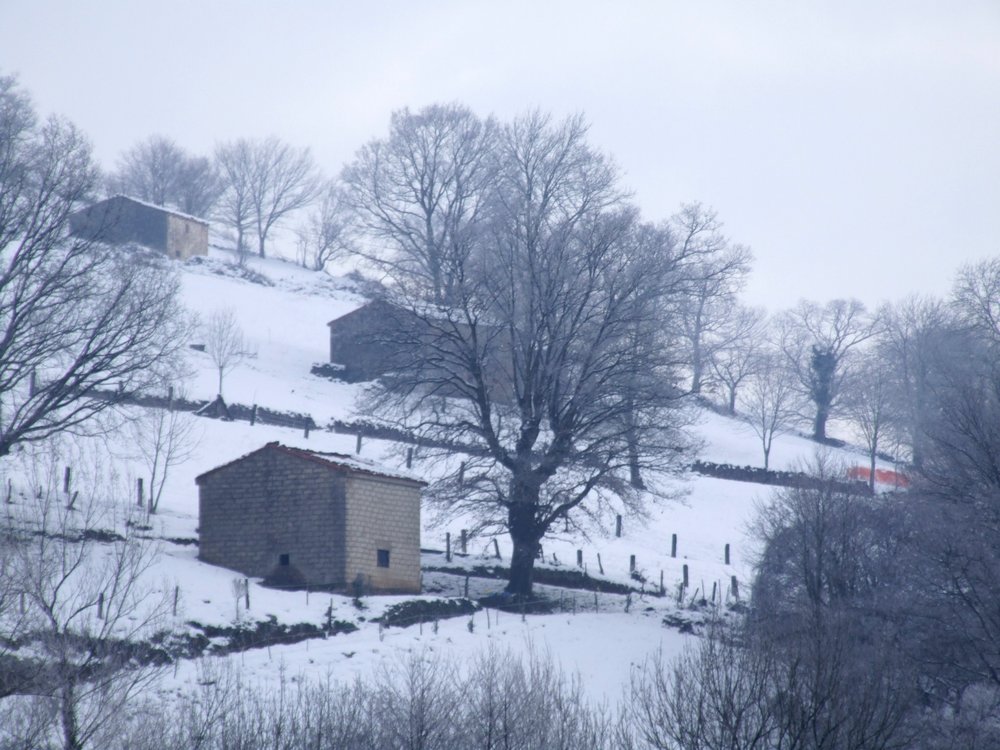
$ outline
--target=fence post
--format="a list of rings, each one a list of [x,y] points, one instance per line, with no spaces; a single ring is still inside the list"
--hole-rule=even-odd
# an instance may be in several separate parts
[[[598,560],[600,574],[603,575],[604,573],[603,565],[602,564],[601,557],[600,553],[597,553],[597,562]]]
[[[177,613],[179,597],[179,585],[175,585],[175,589],[173,599],[173,603],[172,612],[174,617],[176,617]]]
[[[304,438],[307,439],[309,438],[310,428],[310,423],[311,419],[307,416],[304,420]]]
[[[143,489],[143,480],[141,477],[137,479],[137,506],[141,508],[144,506],[143,500],[144,496]]]
[[[98,601],[97,603],[98,607],[98,611],[97,615],[98,619],[104,619],[104,604],[105,596],[103,592],[99,592]]]
[[[660,571],[660,581],[659,588],[661,596],[665,594],[664,581],[664,573],[662,569]]]
[[[248,578],[244,578],[243,585],[244,583],[245,603],[245,608],[248,612],[250,608],[250,595],[249,582]]]
[[[169,386],[168,389],[168,406],[167,404],[168,411],[173,411],[174,390],[174,386]]]
[[[64,473],[64,494],[70,494],[71,478],[71,467],[67,466]]]
[[[576,553],[577,566],[583,568],[583,549],[578,549]]]
[[[254,426],[257,418],[257,412],[258,408],[257,404],[253,404],[251,409],[250,420],[250,426]]]
[[[451,548],[451,537],[450,532],[446,532],[446,561],[450,563],[452,559]]]
[[[469,582],[470,576],[466,574],[464,582],[464,596],[467,600],[469,596]]]
[[[497,538],[493,537],[494,552],[496,559],[501,559]]]
[[[356,446],[355,453],[359,455],[361,453],[362,445],[362,435],[359,431],[356,438]]]
[[[461,533],[461,539],[460,537],[461,545],[461,551],[463,555],[467,553],[467,530],[462,528]]]
[[[636,564],[636,555],[632,554],[629,561],[629,570],[630,574],[635,572]]]
[[[725,565],[730,565],[730,543],[726,543],[724,550],[724,561]]]
[[[737,578],[734,574],[731,578],[731,589],[735,600],[739,602],[739,587]]]
[[[673,533],[671,541],[671,557],[676,559],[677,553],[677,533]]]
[[[408,469],[412,468],[413,451],[413,447],[407,448],[406,461],[406,468]]]
[[[684,564],[682,569],[683,579],[683,586],[685,589],[689,587],[689,572],[688,565]]]
[[[622,515],[616,515],[616,537],[621,537],[622,533]]]

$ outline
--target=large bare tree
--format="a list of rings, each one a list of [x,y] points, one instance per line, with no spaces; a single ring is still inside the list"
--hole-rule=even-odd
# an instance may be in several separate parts
[[[814,408],[812,436],[814,440],[825,441],[827,423],[836,408],[849,367],[849,358],[854,349],[877,333],[877,320],[868,314],[864,305],[856,299],[835,299],[822,306],[808,301],[803,301],[778,319],[782,349],[788,365],[797,378],[802,394],[812,402]]]
[[[932,393],[936,384],[946,377],[944,365],[950,358],[961,356],[962,341],[967,337],[961,317],[954,316],[942,300],[914,296],[883,307],[879,314],[884,324],[877,342],[886,362],[891,365],[892,404],[896,417],[890,428],[896,443],[908,447],[909,461],[919,470],[925,453],[927,428],[933,414]]]
[[[215,162],[225,186],[216,208],[216,217],[235,232],[235,251],[238,262],[241,266],[246,263],[249,252],[246,236],[251,229],[254,214],[251,188],[252,173],[249,167],[252,158],[249,141],[240,140],[235,142],[218,146],[215,153]]]
[[[222,190],[222,182],[212,162],[206,158],[191,155],[169,138],[161,135],[153,135],[124,152],[120,158],[117,170],[108,177],[108,189],[162,206],[169,206],[194,216],[207,217],[216,203]]]
[[[794,416],[793,403],[795,394],[791,374],[778,354],[774,352],[761,353],[759,363],[747,387],[742,390],[739,401],[742,410],[746,415],[747,421],[760,441],[763,453],[764,469],[769,469],[771,452],[774,438],[788,428]]]
[[[360,149],[353,162],[345,168],[343,176],[362,231],[369,240],[368,256],[394,283],[420,287],[421,294],[438,305],[450,301],[463,269],[478,240],[484,216],[484,200],[496,172],[496,122],[479,118],[464,106],[454,105],[431,105],[415,112],[405,109],[392,113],[388,138],[374,140]]]
[[[347,194],[343,186],[337,181],[331,181],[324,186],[319,206],[310,213],[305,222],[299,229],[299,259],[303,266],[318,271],[324,270],[328,263],[342,258],[354,251],[354,244],[351,237],[352,221],[352,213],[348,205]]]
[[[178,280],[161,265],[124,250],[101,245],[101,230],[84,238],[68,236],[69,215],[92,195],[98,178],[87,139],[71,124],[56,117],[38,124],[30,100],[11,77],[0,78],[0,363],[0,457],[20,442],[42,440],[62,431],[83,428],[93,416],[134,392],[162,382],[183,343],[183,317],[177,298]]]
[[[737,296],[750,270],[753,255],[747,247],[732,242],[722,233],[722,224],[714,210],[698,203],[684,204],[680,211],[671,218],[670,224],[689,266],[689,284],[679,306],[682,336],[687,345],[692,375],[690,389],[692,393],[701,393],[705,375],[716,352],[736,341],[740,330],[731,324]]]
[[[260,140],[241,139],[220,145],[216,151],[216,158],[226,186],[222,206],[222,218],[236,230],[238,235],[238,251],[242,246],[241,240],[249,224],[255,229],[259,256],[265,258],[265,243],[270,233],[293,213],[308,206],[316,198],[320,188],[319,174],[309,149],[297,149],[273,136]]]
[[[847,414],[863,438],[869,461],[869,488],[874,492],[876,479],[876,465],[879,452],[888,442],[894,426],[899,419],[898,400],[894,398],[894,381],[892,364],[881,351],[873,348],[865,351],[859,360],[847,384],[848,388],[845,404]]]
[[[737,398],[741,388],[750,378],[759,373],[764,363],[768,320],[762,309],[735,304],[725,324],[726,331],[719,346],[715,348],[710,361],[714,386],[724,392],[727,411],[732,415],[736,414]]]
[[[455,257],[448,306],[429,306],[418,288],[412,297],[405,285],[398,290],[401,324],[389,326],[413,362],[376,389],[373,400],[382,416],[396,419],[427,437],[465,445],[469,455],[463,466],[435,487],[432,496],[451,512],[472,512],[484,528],[508,531],[514,544],[508,591],[521,597],[531,594],[533,567],[540,541],[555,521],[597,515],[612,504],[639,503],[645,496],[629,482],[633,468],[668,470],[679,459],[680,435],[674,351],[668,339],[672,323],[667,296],[678,288],[682,258],[665,233],[638,224],[636,212],[624,202],[613,166],[585,143],[586,126],[579,116],[557,123],[537,111],[505,125],[498,135],[495,157],[500,169],[487,200],[490,219],[477,239],[484,251]]]

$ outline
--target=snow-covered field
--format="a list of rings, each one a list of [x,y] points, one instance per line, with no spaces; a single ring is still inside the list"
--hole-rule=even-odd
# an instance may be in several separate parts
[[[748,530],[757,503],[766,502],[771,490],[762,486],[694,476],[676,479],[677,499],[651,504],[645,518],[625,517],[620,539],[611,528],[584,538],[559,529],[543,542],[547,566],[575,569],[576,551],[581,548],[588,573],[598,574],[598,554],[607,580],[638,585],[628,574],[632,554],[647,589],[658,589],[661,577],[668,596],[600,594],[596,609],[592,592],[549,589],[552,598],[564,598],[563,613],[525,616],[489,611],[445,621],[435,630],[428,624],[382,629],[371,620],[404,597],[367,597],[362,611],[346,596],[276,591],[251,582],[249,611],[233,591],[237,573],[197,561],[197,546],[165,540],[194,540],[197,535],[197,475],[273,441],[314,450],[354,453],[355,437],[316,429],[306,438],[301,430],[240,422],[225,422],[186,415],[195,444],[188,461],[172,469],[157,513],[152,517],[153,535],[164,539],[148,584],[167,592],[177,591],[179,607],[173,626],[183,632],[190,622],[223,625],[274,618],[281,623],[324,623],[329,608],[333,619],[355,623],[358,631],[225,656],[251,676],[269,680],[281,674],[331,675],[348,680],[399,660],[410,651],[427,649],[464,660],[493,644],[517,650],[531,647],[549,654],[567,671],[579,673],[593,699],[617,700],[633,666],[658,650],[671,656],[692,637],[664,624],[664,618],[684,619],[689,600],[710,595],[714,585],[724,599],[733,575],[746,596],[755,552]],[[204,321],[217,309],[231,308],[256,354],[224,377],[225,400],[308,414],[321,426],[333,419],[352,419],[359,387],[312,376],[309,368],[328,359],[328,321],[358,307],[364,301],[348,280],[311,272],[280,260],[251,259],[251,267],[273,283],[269,287],[224,273],[228,254],[215,250],[207,263],[180,265],[184,304]],[[762,466],[760,443],[746,424],[702,410],[695,431],[704,444],[703,460]],[[216,393],[218,376],[207,353],[188,351],[191,375],[182,389],[188,399],[212,399]],[[815,455],[815,444],[795,435],[781,435],[772,449],[772,469],[794,468]],[[121,460],[125,477],[144,475],[125,427],[99,445],[78,445],[80,452],[109,450]],[[442,550],[447,531],[457,540],[462,527],[461,520],[435,525],[426,513],[421,546]],[[401,468],[402,451],[386,441],[364,440],[362,456]],[[463,577],[427,572],[426,591],[460,594]],[[181,690],[197,680],[197,666],[189,661],[165,677],[164,689]],[[464,565],[494,562],[492,539],[472,539]],[[502,590],[500,579],[472,579],[470,594],[481,595]],[[678,606],[676,591],[686,564],[691,583],[684,602]],[[422,463],[418,452],[412,471],[433,480],[433,468]],[[443,556],[425,552],[424,565],[440,566]],[[501,558],[510,559],[507,539],[498,538]],[[677,558],[671,557],[671,536],[677,534]],[[190,343],[202,343],[200,331],[193,330]],[[846,460],[863,464],[863,457],[851,453]],[[731,547],[730,565],[724,563],[724,547]]]

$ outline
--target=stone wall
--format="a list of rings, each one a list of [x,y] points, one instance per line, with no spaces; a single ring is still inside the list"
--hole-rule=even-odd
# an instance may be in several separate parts
[[[172,257],[185,260],[196,255],[207,256],[208,252],[208,225],[178,215],[167,215],[166,234],[166,252]]]
[[[319,585],[341,587],[345,586],[343,537],[345,501],[345,478],[322,465],[276,450],[262,450],[228,467],[223,467],[203,478],[199,485],[200,557],[204,561],[237,570],[249,576],[264,577],[286,585]],[[282,555],[288,555],[288,566],[280,565]]]
[[[369,588],[380,591],[420,592],[420,488],[412,483],[385,478],[354,475],[348,478],[346,512],[346,556],[345,561],[347,577],[351,583],[360,576]],[[389,567],[379,567],[378,550],[389,551]]]
[[[164,252],[167,245],[167,230],[164,212],[134,202],[120,196],[116,196],[75,213],[70,218],[70,226],[72,234],[88,239],[114,244],[121,244],[133,242]]]

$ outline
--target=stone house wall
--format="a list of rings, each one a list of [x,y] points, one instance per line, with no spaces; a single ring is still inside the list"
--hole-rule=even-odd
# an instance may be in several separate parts
[[[239,462],[211,473],[199,482],[200,558],[207,562],[231,568],[250,576],[267,578],[292,585],[305,584],[341,587],[345,586],[343,537],[345,501],[345,477],[318,463],[310,462],[280,451],[258,451]],[[282,565],[282,555],[287,555],[286,565]]]
[[[420,565],[419,540],[414,544],[414,529],[420,529],[420,488],[411,483],[358,475],[348,478],[346,510],[346,538],[345,569],[350,583],[360,577],[366,584],[377,591],[420,592]],[[380,550],[388,554],[388,566],[380,566]]]
[[[349,382],[369,381],[378,378],[394,367],[405,364],[405,359],[401,350],[400,341],[393,341],[393,332],[399,330],[401,310],[377,299],[329,323],[330,335],[330,362],[344,366],[342,377]]]
[[[167,214],[166,219],[166,252],[173,257],[185,260],[196,255],[207,255],[208,237],[208,225],[173,214]]]

